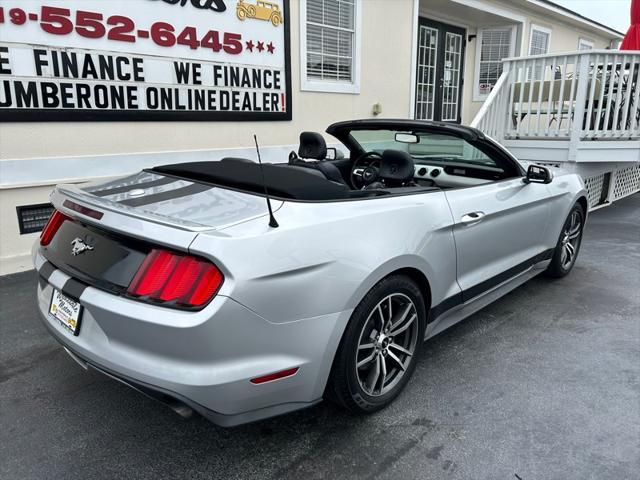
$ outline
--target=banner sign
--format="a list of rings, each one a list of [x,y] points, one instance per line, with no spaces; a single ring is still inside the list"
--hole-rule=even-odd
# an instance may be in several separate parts
[[[291,120],[290,58],[288,0],[0,0],[0,121],[147,120],[219,120],[224,121]]]

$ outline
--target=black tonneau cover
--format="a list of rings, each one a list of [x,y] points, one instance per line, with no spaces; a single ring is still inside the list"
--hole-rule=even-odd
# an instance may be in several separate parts
[[[290,167],[286,164],[264,164],[264,184],[259,164],[251,161],[230,160],[224,161],[191,162],[154,167],[151,171],[162,174],[175,176],[193,181],[208,183],[263,195],[265,182],[269,195],[277,198],[310,201],[337,200],[350,198],[350,189],[345,185],[330,181],[318,175],[314,170]]]

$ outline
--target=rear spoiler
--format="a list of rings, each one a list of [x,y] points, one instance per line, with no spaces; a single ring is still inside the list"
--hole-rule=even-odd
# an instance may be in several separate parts
[[[199,223],[175,218],[170,218],[124,205],[93,195],[74,185],[66,184],[56,186],[50,197],[51,201],[56,208],[61,208],[64,202],[67,198],[84,205],[104,211],[108,211],[158,224],[165,226],[169,226],[181,230],[192,232],[208,231],[211,230],[211,226],[204,225]],[[87,217],[86,220],[92,222],[93,218]],[[73,212],[74,215],[78,215],[78,212]],[[80,216],[84,217],[80,212]]]

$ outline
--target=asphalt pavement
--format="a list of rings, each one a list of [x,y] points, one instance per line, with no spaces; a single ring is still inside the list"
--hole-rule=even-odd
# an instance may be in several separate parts
[[[579,259],[571,275],[557,282],[538,277],[453,328],[428,341],[411,382],[394,404],[374,416],[355,417],[326,402],[307,410],[233,429],[221,429],[198,417],[186,421],[158,403],[98,373],[81,369],[49,335],[35,313],[35,273],[29,272],[0,278],[0,479],[167,479],[371,479],[640,479],[640,193],[591,214]]]

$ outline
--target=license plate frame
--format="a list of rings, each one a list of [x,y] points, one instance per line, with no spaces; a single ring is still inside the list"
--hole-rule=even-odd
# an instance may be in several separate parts
[[[83,308],[80,302],[66,295],[60,290],[53,288],[52,296],[49,306],[49,315],[56,320],[67,330],[75,336],[79,335],[82,317]]]

